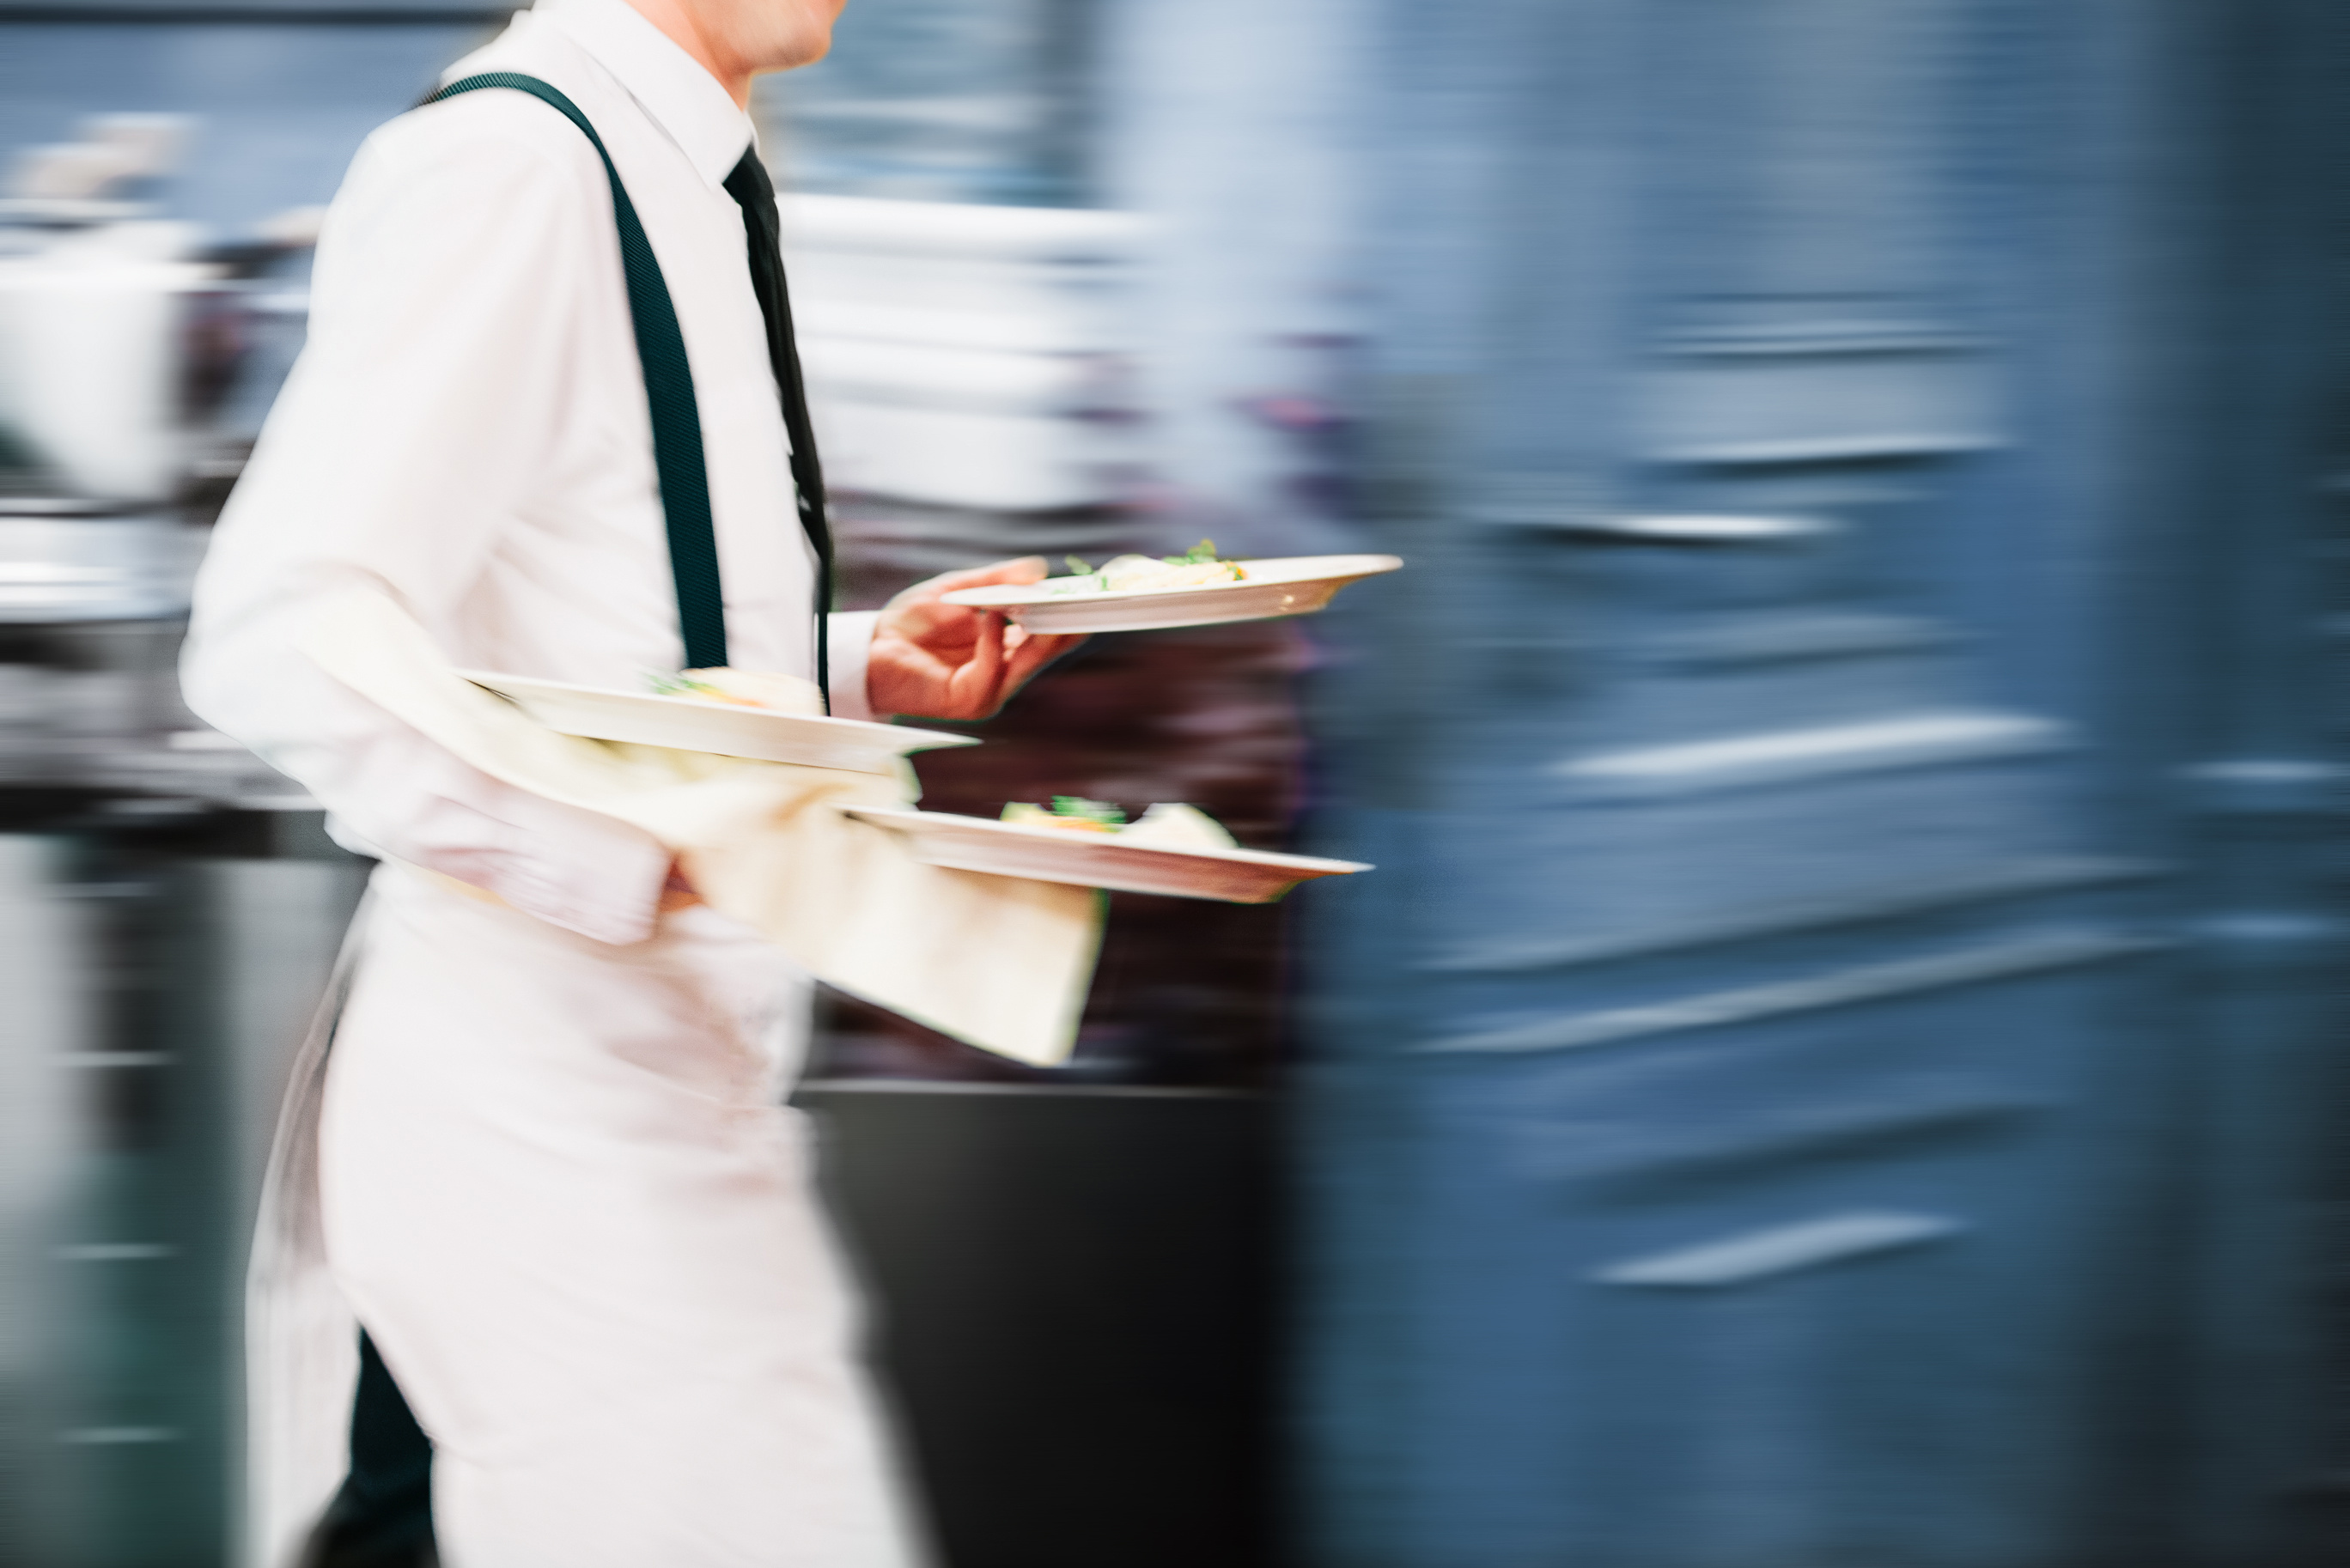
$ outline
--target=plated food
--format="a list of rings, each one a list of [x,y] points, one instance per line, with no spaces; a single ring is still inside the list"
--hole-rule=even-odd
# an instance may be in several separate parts
[[[1166,803],[1150,805],[1140,819],[1128,823],[1123,809],[1108,803],[1071,796],[1055,796],[1049,808],[1027,803],[1007,803],[998,819],[1003,823],[1100,836],[1114,836],[1123,844],[1142,844],[1163,848],[1232,849],[1239,846],[1231,834],[1206,814],[1187,804]]]
[[[1204,540],[1180,556],[1119,556],[1097,568],[1070,557],[1071,573],[1027,585],[1000,585],[957,590],[942,596],[947,603],[1000,611],[1030,630],[1051,634],[1150,629],[1267,618],[1319,611],[1347,584],[1400,568],[1402,561],[1392,556],[1357,555],[1233,560],[1219,556],[1211,541]]]
[[[1114,557],[1097,570],[1075,556],[1064,557],[1070,575],[1048,578],[1036,587],[1050,594],[1065,596],[1108,592],[1149,592],[1216,586],[1247,580],[1243,563],[1219,557],[1212,539],[1203,539],[1180,556],[1155,557],[1129,554]]]
[[[826,707],[822,693],[812,680],[776,672],[750,671],[721,667],[681,670],[674,674],[647,672],[647,685],[654,694],[691,701],[812,715],[824,715]]]
[[[826,716],[814,684],[792,676],[749,671],[704,670],[656,678],[666,689],[650,692],[619,691],[484,671],[458,670],[465,679],[512,701],[546,728],[571,735],[876,774],[892,773],[906,754],[923,750],[979,743],[976,737]]]
[[[1075,797],[1055,797],[1052,808],[1014,802],[999,820],[902,808],[848,807],[848,815],[904,835],[921,860],[951,868],[1096,888],[1246,903],[1274,901],[1301,881],[1370,870],[1360,863],[1240,848],[1214,820],[1191,805],[1156,805],[1130,824],[1116,807]]]

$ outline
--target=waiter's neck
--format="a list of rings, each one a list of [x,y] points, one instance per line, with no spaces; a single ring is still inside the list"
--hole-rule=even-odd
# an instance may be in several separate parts
[[[702,65],[742,108],[748,108],[754,75],[777,67],[774,64],[750,58],[733,42],[732,30],[720,24],[724,6],[691,0],[627,0],[630,5]]]

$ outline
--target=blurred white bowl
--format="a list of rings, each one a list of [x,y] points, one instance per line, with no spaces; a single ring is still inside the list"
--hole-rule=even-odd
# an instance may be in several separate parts
[[[214,285],[211,268],[111,252],[92,242],[39,255],[0,260],[0,416],[79,493],[121,501],[151,503],[170,497],[185,457],[177,421],[181,319],[185,296]]]

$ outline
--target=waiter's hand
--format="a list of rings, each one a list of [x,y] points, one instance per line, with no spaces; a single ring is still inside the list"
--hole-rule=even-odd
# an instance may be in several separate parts
[[[659,909],[661,913],[671,913],[701,904],[703,900],[684,874],[681,862],[673,860],[659,900]]]
[[[1048,575],[1044,557],[1033,556],[941,575],[910,587],[891,600],[877,621],[868,659],[867,683],[868,701],[873,711],[954,720],[982,719],[992,714],[1042,666],[1084,639],[1081,636],[1033,634],[996,613],[941,602],[946,592],[990,585],[1035,583]]]

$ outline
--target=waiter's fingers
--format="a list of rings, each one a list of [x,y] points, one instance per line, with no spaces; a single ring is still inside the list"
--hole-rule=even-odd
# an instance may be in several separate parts
[[[993,584],[1026,584],[1043,580],[1048,575],[1049,567],[1045,556],[1038,555],[1008,559],[983,566],[943,575],[949,577],[962,577],[968,580],[952,583],[950,587],[973,587]]]
[[[1038,635],[991,615],[993,635],[983,636],[973,659],[973,693],[978,707],[967,716],[983,717],[993,713],[1043,666],[1086,639],[1081,635]],[[989,688],[983,696],[977,691],[978,680],[989,678]]]
[[[977,609],[943,602],[942,595],[958,589],[1001,584],[1021,584],[1041,580],[1046,571],[1043,556],[1028,556],[981,567],[949,572],[914,585],[896,596],[883,612],[882,622],[912,640],[941,648],[967,646],[979,633]]]
[[[992,612],[983,613],[971,657],[955,670],[950,680],[950,692],[960,717],[984,717],[1001,705],[1004,692],[1003,678],[1006,662],[1005,618]]]
[[[1047,564],[1042,556],[1033,556],[998,562],[986,566],[960,569],[941,574],[911,586],[897,596],[895,602],[908,604],[935,600],[945,593],[965,588],[1003,584],[1026,584],[1042,580],[1047,575]]]
[[[1000,680],[1003,698],[1007,698],[1044,666],[1086,639],[1082,635],[1039,635],[1021,628],[1024,635],[1010,646]]]

